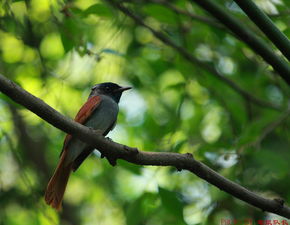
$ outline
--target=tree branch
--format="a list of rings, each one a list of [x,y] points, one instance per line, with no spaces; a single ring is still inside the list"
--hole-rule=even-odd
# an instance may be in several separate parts
[[[122,159],[135,164],[142,165],[167,166],[171,166],[175,167],[179,170],[185,169],[214,185],[220,189],[225,191],[239,199],[265,211],[271,212],[285,217],[290,219],[290,208],[284,205],[284,201],[280,199],[268,199],[258,195],[235,183],[227,179],[211,169],[204,164],[194,159],[191,154],[184,154],[160,152],[143,152],[133,148],[113,142],[105,138],[97,132],[74,121],[65,117],[38,98],[34,96],[0,74],[0,91],[7,95],[13,100],[31,111],[52,125],[61,130],[77,137],[81,140],[97,148],[102,154],[107,155],[116,159]]]
[[[115,1],[109,0],[105,0],[117,8],[125,14],[130,17],[138,24],[146,28],[151,31],[154,36],[160,40],[165,44],[171,47],[177,51],[181,55],[190,62],[197,66],[198,66],[207,71],[214,76],[225,83],[235,91],[241,95],[245,100],[248,100],[257,105],[263,107],[265,107],[279,111],[282,109],[278,106],[260,99],[252,95],[248,92],[243,89],[237,84],[233,81],[225,76],[224,76],[214,68],[207,64],[201,61],[196,58],[185,49],[178,45],[168,38],[162,33],[154,29],[143,22],[144,20],[137,16],[128,9],[122,5],[114,2]]]
[[[290,59],[290,43],[287,37],[278,29],[267,15],[261,10],[257,7],[255,3],[250,0],[234,0],[240,7],[248,16],[262,31],[276,46],[284,55],[289,61]]]
[[[275,54],[262,39],[259,38],[250,31],[246,26],[241,23],[228,13],[224,9],[214,2],[209,0],[191,0],[207,11],[216,18],[223,24],[227,27],[235,34],[253,50],[258,54],[277,71],[277,72],[290,86],[290,66],[286,61]]]

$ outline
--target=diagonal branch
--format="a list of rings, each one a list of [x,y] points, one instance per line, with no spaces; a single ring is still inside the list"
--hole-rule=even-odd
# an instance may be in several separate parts
[[[290,68],[289,64],[285,60],[274,53],[263,40],[259,38],[255,35],[244,25],[232,16],[225,10],[215,2],[208,0],[191,0],[207,11],[216,18],[223,24],[227,27],[244,42],[253,50],[258,54],[269,64],[270,64],[285,81],[290,86]]]
[[[72,120],[67,118],[38,98],[34,96],[0,74],[0,91],[19,104],[20,104],[34,113],[49,123],[57,128],[75,136],[98,149],[102,154],[107,155],[116,159],[122,159],[135,164],[142,165],[167,166],[171,166],[175,167],[179,170],[185,169],[191,172],[222,190],[251,205],[266,211],[274,213],[290,219],[290,208],[284,205],[284,201],[281,199],[268,199],[258,195],[235,183],[222,176],[204,164],[194,159],[191,154],[184,154],[160,152],[145,152],[123,145],[111,141],[105,138],[96,131],[77,123]]]
[[[145,21],[133,13],[128,9],[122,5],[115,2],[111,0],[107,0],[108,2],[117,8],[125,14],[130,17],[138,24],[146,28],[151,31],[154,36],[160,40],[165,44],[173,48],[174,49],[186,59],[193,64],[200,67],[216,77],[217,78],[225,83],[235,91],[241,95],[245,100],[248,100],[255,104],[259,106],[264,107],[270,108],[278,111],[282,111],[280,107],[271,103],[267,102],[252,95],[248,92],[240,87],[240,86],[230,79],[225,76],[224,76],[214,68],[208,64],[205,63],[201,61],[196,58],[184,48],[178,45],[168,38],[162,33],[154,29],[148,25],[143,22]]]
[[[289,61],[290,59],[290,42],[286,36],[278,29],[267,15],[261,10],[257,7],[255,3],[250,0],[234,0],[240,7],[248,16],[265,34],[276,46],[284,55]]]

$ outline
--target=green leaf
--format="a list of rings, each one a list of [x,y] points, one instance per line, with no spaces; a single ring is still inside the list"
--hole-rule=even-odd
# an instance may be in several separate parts
[[[188,138],[184,138],[186,139],[183,139],[179,141],[176,143],[175,144],[173,147],[173,152],[179,152],[179,151],[184,145],[185,144],[188,142]]]
[[[137,175],[140,175],[141,173],[141,168],[138,164],[138,166],[136,165],[123,160],[119,160],[121,161],[118,161],[118,165],[119,165],[128,170]]]
[[[243,132],[239,138],[237,145],[237,146],[241,146],[253,142],[251,141],[255,141],[262,133],[267,126],[274,120],[275,120],[275,115],[277,118],[277,115],[275,114],[271,114],[271,113],[267,115],[264,115],[264,117],[255,120],[251,123],[246,126],[245,127],[243,131]]]
[[[179,91],[185,90],[184,89],[186,85],[186,83],[184,82],[180,82],[175,84],[169,85],[165,88],[168,89],[175,89]]]
[[[98,15],[98,16],[111,18],[113,15],[111,8],[110,8],[107,6],[103,4],[99,3],[95,4],[86,9],[83,13],[83,16],[86,17],[92,14]]]
[[[174,224],[185,224],[183,216],[183,208],[184,206],[180,199],[177,197],[177,193],[172,191],[170,191],[161,187],[159,187],[159,194],[161,198],[162,204],[162,205],[172,216],[172,217],[176,219],[176,223]]]
[[[176,18],[176,14],[167,8],[163,6],[154,4],[146,4],[144,8],[144,12],[148,15],[153,17],[159,21],[163,23],[166,23],[171,25],[175,25],[177,22]]]
[[[158,206],[159,208],[158,200],[157,202],[158,197],[156,194],[150,193],[144,193],[144,194],[137,199],[137,200],[130,204],[126,211],[126,217],[127,225],[145,224],[145,221],[149,219],[149,215],[150,215],[155,211]]]
[[[62,43],[64,48],[65,52],[68,52],[69,51],[75,47],[75,43],[74,43],[73,39],[68,38],[66,33],[63,30],[60,34]]]
[[[265,149],[261,149],[260,151],[256,152],[253,156],[259,168],[269,172],[270,173],[276,177],[285,177],[288,173],[289,168],[288,163],[285,159],[285,157],[281,154],[277,154],[277,152]],[[290,156],[288,155],[286,157],[287,158]]]

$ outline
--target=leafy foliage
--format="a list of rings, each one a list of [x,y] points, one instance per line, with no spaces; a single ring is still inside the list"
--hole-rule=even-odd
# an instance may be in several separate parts
[[[108,135],[115,141],[147,151],[167,151],[183,153],[188,152],[228,178],[268,198],[280,197],[290,203],[289,180],[289,150],[290,142],[288,101],[290,88],[250,49],[228,31],[220,26],[201,9],[188,1],[180,0],[165,4],[160,1],[125,3],[149,26],[160,31],[199,60],[218,71],[255,97],[278,106],[279,110],[258,106],[206,70],[182,57],[179,53],[160,41],[147,29],[136,24],[106,2],[91,0],[60,1],[50,0],[13,1],[9,0],[0,2],[0,72],[69,117],[73,117],[85,100],[93,84],[108,81],[131,85],[135,88],[122,96],[117,128]],[[222,219],[231,218],[238,219],[251,218],[255,220],[277,217],[259,211],[244,203],[238,202],[228,195],[187,172],[178,172],[173,168],[140,167],[121,161],[113,168],[104,160],[100,159],[97,152],[87,159],[77,172],[72,175],[65,197],[63,213],[58,214],[43,203],[43,192],[56,164],[63,142],[64,134],[0,94],[0,175],[0,224],[61,224],[190,224],[219,224]],[[261,8],[269,14],[277,26],[289,37],[289,1],[257,1]],[[231,1],[224,0],[217,2],[269,43],[269,47],[274,48],[271,44]],[[188,14],[199,15],[195,19]],[[178,14],[176,8],[181,10]]]

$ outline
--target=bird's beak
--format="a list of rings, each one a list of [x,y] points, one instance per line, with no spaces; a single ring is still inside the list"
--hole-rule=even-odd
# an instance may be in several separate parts
[[[120,87],[120,88],[115,91],[118,92],[122,92],[133,88],[131,87]]]

